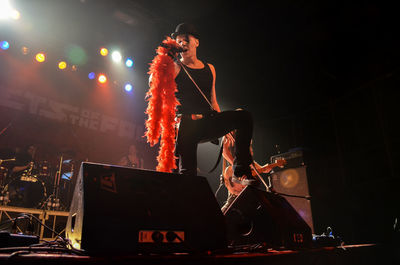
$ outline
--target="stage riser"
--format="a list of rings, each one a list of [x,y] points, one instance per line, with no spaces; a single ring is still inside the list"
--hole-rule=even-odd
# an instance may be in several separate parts
[[[41,222],[63,236],[65,236],[65,230],[67,219],[69,212],[57,211],[47,211],[38,209],[28,208],[15,207],[11,206],[0,206],[0,223],[4,222],[17,217],[24,213],[33,215],[38,218]],[[57,235],[53,232],[47,229],[41,225],[33,219],[33,231],[31,232],[28,230],[32,230],[29,226],[27,220],[21,220],[17,221],[18,227],[15,232],[17,233],[30,234],[38,236],[44,240],[55,240]]]

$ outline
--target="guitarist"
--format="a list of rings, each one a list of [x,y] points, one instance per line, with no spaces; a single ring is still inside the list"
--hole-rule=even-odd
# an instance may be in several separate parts
[[[235,177],[233,173],[232,167],[234,159],[234,154],[236,130],[231,133],[232,137],[223,137],[223,169],[222,173],[225,186],[228,190],[227,200],[220,210],[224,213],[232,203],[235,199],[248,184],[251,184],[245,182],[246,180],[242,178],[235,180]],[[267,163],[263,166],[254,161],[253,160],[253,164],[258,173],[268,173],[275,167],[281,167],[286,164],[286,161],[282,159],[283,160],[279,160],[272,164]],[[252,156],[253,156],[252,140],[249,148]],[[252,175],[256,175],[253,169]],[[257,180],[257,184],[261,183]]]

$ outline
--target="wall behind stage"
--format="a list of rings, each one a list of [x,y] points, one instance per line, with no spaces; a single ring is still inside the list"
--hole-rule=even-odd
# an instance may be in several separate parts
[[[155,164],[154,150],[145,143],[144,134],[144,121],[145,117],[143,104],[144,100],[117,88],[111,81],[107,84],[101,85],[94,80],[89,80],[86,75],[78,72],[60,70],[37,64],[25,64],[21,61],[6,55],[2,54],[0,65],[3,70],[0,75],[0,143],[1,155],[3,159],[14,155],[16,148],[20,148],[33,143],[38,145],[36,160],[46,160],[56,165],[62,155],[66,158],[73,158],[79,166],[81,161],[86,161],[111,164],[116,164],[122,156],[126,155],[130,143],[137,143],[140,155],[145,160],[145,168],[153,169]]]

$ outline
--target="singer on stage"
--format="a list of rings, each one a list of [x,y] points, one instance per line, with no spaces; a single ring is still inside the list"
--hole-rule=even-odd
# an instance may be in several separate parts
[[[177,87],[176,98],[180,103],[177,107],[176,115],[179,120],[175,154],[179,160],[178,171],[183,174],[197,175],[197,147],[199,143],[213,140],[223,136],[234,130],[238,131],[235,139],[231,138],[232,141],[236,141],[234,153],[234,181],[240,182],[246,179],[246,183],[250,183],[253,178],[251,174],[250,165],[252,162],[252,156],[249,149],[253,128],[253,122],[251,114],[245,110],[239,110],[221,111],[217,100],[215,88],[216,71],[213,65],[198,59],[197,54],[197,49],[200,44],[200,35],[192,24],[182,23],[177,26],[175,30],[171,35],[176,41],[180,48],[176,55],[174,65],[174,78]],[[180,57],[178,60],[178,53]]]

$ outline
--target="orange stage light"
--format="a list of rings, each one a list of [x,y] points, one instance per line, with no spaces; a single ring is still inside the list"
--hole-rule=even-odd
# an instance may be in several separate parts
[[[21,49],[22,53],[25,55],[27,55],[29,52],[29,48],[25,46],[24,45]]]
[[[98,78],[98,81],[103,84],[107,82],[107,78],[104,74],[100,74]]]

